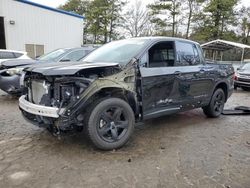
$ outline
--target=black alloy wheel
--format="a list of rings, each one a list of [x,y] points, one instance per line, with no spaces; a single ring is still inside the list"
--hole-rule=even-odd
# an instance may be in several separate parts
[[[129,104],[125,101],[121,99],[117,98],[110,98],[106,99],[102,99],[94,104],[92,106],[89,110],[87,114],[85,114],[86,119],[85,120],[87,135],[89,139],[97,148],[105,150],[110,150],[119,148],[125,144],[129,139],[133,132],[134,128],[134,113]]]
[[[122,108],[118,106],[112,106],[114,107],[109,107],[102,112],[97,123],[97,131],[100,137],[104,140],[108,142],[115,142],[121,139],[128,130],[129,123],[128,120],[128,114],[124,113]]]
[[[224,91],[220,88],[216,89],[212,97],[210,102],[208,106],[203,107],[204,114],[209,117],[219,117],[223,111],[225,102],[226,101],[225,96],[225,95]]]
[[[217,92],[215,96],[215,99],[213,103],[215,104],[213,104],[214,106],[214,111],[217,113],[221,113],[223,110],[225,101],[224,103],[225,98],[224,93],[225,92]]]

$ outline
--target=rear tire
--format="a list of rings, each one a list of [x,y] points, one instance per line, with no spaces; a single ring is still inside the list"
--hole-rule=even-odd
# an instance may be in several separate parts
[[[208,117],[215,118],[220,116],[223,111],[225,102],[225,95],[224,91],[220,88],[219,88],[214,91],[216,92],[214,92],[210,102],[208,106],[203,107],[203,111],[206,116]]]
[[[132,134],[133,134],[135,121],[134,113],[129,104],[123,100],[118,98],[109,98],[100,100],[94,104],[92,106],[89,110],[85,115],[86,119],[85,118],[85,123],[87,136],[93,145],[98,148],[104,150],[110,150],[119,148],[126,144]]]

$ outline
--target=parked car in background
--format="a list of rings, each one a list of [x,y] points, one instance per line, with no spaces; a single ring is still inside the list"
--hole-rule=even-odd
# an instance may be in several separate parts
[[[234,88],[237,89],[239,87],[241,87],[243,90],[250,91],[250,63],[246,63],[246,64],[242,66],[239,68],[237,68],[237,70],[235,74],[234,84]]]
[[[19,59],[30,59],[30,57],[28,57],[27,52],[20,51],[8,50],[0,49],[0,66],[1,64],[1,63],[8,60]]]
[[[129,139],[133,132],[135,122],[172,114],[196,108],[203,108],[204,113],[209,117],[218,117],[222,113],[225,103],[233,91],[233,80],[234,70],[231,64],[219,64],[207,63],[204,59],[202,50],[198,43],[183,39],[163,37],[145,37],[115,41],[102,46],[84,58],[83,62],[56,64],[32,67],[25,69],[23,85],[25,93],[19,100],[19,106],[24,117],[34,124],[49,129],[58,135],[63,131],[84,130],[90,141],[98,148],[105,150],[111,150],[123,146]]]
[[[42,56],[34,60],[31,59],[27,60],[11,60],[3,62],[1,66],[0,67],[0,89],[1,89],[6,92],[13,95],[19,95],[22,91],[20,87],[20,79],[22,71],[25,67],[27,67],[40,64],[44,65],[47,63],[51,64],[52,63],[75,61],[79,61],[80,60],[88,54],[95,49],[95,47],[89,46],[88,47],[72,48],[70,48],[58,49]]]

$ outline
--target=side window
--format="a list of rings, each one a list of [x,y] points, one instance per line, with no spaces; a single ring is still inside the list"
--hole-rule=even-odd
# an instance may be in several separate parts
[[[0,52],[0,59],[11,59],[15,58],[14,54],[11,52]]]
[[[83,50],[79,50],[71,52],[61,59],[61,61],[76,61],[80,60],[84,55],[85,57],[86,52]]]
[[[194,54],[194,60],[193,65],[196,65],[201,63],[200,56],[196,45],[195,44],[191,45],[193,46]]]
[[[176,47],[177,59],[176,66],[187,66],[200,64],[200,59],[198,51],[196,45],[191,43],[185,42],[176,41]]]
[[[161,42],[156,44],[152,47],[149,49],[148,54],[148,61],[149,67],[165,67],[174,66],[175,59],[174,50],[174,46],[172,41],[168,41],[170,42]]]
[[[200,58],[200,61],[203,62],[204,62],[204,58],[205,60],[204,56],[203,51],[199,45],[195,47],[197,48]]]

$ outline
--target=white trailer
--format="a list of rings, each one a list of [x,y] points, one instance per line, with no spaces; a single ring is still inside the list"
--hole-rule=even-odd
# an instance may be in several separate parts
[[[83,28],[83,16],[73,13],[49,7],[28,1],[24,0],[0,0],[0,49],[9,49],[14,50],[27,51],[29,56],[34,57],[39,56],[50,51],[54,50],[58,48],[73,47],[80,47],[82,44]]]

